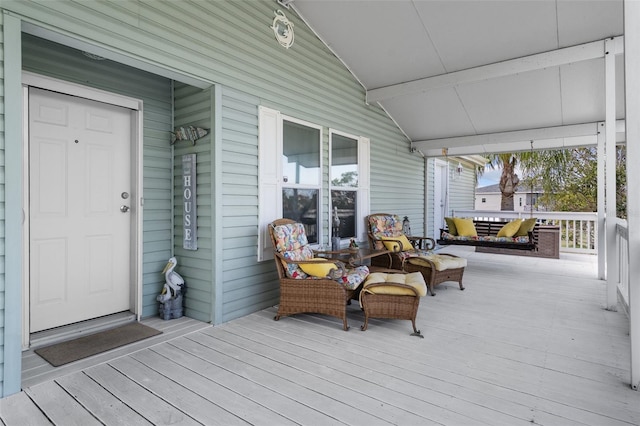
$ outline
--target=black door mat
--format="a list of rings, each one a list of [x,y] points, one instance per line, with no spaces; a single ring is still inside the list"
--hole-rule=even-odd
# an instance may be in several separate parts
[[[43,358],[55,367],[95,355],[122,346],[154,336],[163,332],[137,322],[134,322],[129,324],[112,329],[85,336],[75,339],[36,349],[34,352]]]

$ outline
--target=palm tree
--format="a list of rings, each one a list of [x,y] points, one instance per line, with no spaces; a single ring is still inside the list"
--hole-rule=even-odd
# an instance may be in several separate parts
[[[488,162],[485,166],[477,167],[477,175],[481,176],[487,167],[494,170],[501,167],[502,171],[499,183],[501,194],[501,211],[514,211],[513,197],[522,181],[516,173],[516,168],[519,166],[527,177],[527,181],[531,186],[542,179],[552,185],[545,185],[546,188],[552,188],[562,177],[563,171],[571,154],[571,150],[537,151],[532,150],[512,153],[491,154],[487,156]]]
[[[477,173],[479,177],[484,173],[487,167],[493,170],[502,168],[502,171],[499,183],[499,188],[502,195],[501,200],[501,211],[514,211],[513,197],[518,188],[520,180],[515,171],[519,161],[517,154],[511,153],[503,153],[501,154],[492,154],[488,156],[489,162],[484,166],[477,167]]]

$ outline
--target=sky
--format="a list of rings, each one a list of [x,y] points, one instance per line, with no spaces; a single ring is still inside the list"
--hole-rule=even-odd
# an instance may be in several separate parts
[[[500,169],[493,170],[493,169],[486,168],[486,169],[482,176],[479,177],[478,182],[478,187],[483,187],[493,185],[499,183],[499,181],[502,170]]]
[[[478,179],[478,187],[483,187],[498,184],[501,176],[502,170],[501,168],[495,169],[496,170],[486,167],[484,174]],[[516,167],[516,174],[522,179],[523,174],[521,170]]]

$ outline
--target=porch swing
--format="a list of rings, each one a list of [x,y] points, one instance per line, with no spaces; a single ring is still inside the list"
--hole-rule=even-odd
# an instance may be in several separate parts
[[[436,241],[440,245],[457,245],[504,249],[509,249],[533,251],[538,251],[538,228],[537,219],[533,217],[533,206],[530,210],[530,218],[523,220],[517,219],[510,221],[500,221],[478,220],[467,218],[448,217],[444,219],[448,227],[440,229],[440,238]],[[530,192],[530,200],[533,200],[533,183],[531,183]],[[531,152],[533,152],[533,141],[531,141]]]

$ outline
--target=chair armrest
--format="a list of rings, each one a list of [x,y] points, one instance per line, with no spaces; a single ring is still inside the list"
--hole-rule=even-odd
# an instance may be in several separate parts
[[[408,238],[415,248],[427,250],[432,250],[435,248],[436,244],[434,239],[429,237],[423,236],[410,236],[406,238]]]

